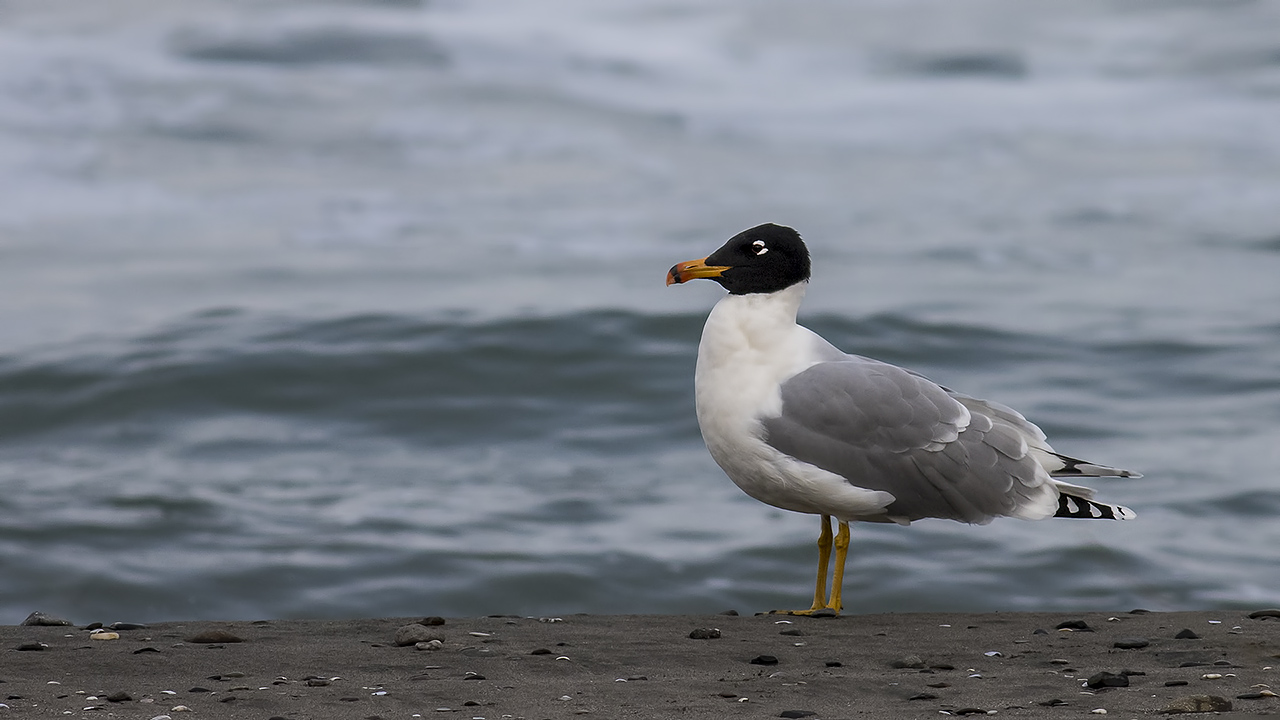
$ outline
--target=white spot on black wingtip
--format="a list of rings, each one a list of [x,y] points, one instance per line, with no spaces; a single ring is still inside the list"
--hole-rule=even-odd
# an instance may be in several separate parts
[[[1059,507],[1054,517],[1089,519],[1131,520],[1137,517],[1136,513],[1128,508],[1116,505],[1110,505],[1070,495],[1064,493],[1059,496]]]

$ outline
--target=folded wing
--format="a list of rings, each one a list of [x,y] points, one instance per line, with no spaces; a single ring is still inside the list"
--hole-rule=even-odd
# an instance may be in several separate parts
[[[1054,454],[1041,431],[1012,409],[951,392],[915,373],[856,355],[817,364],[781,384],[781,414],[761,419],[767,443],[783,453],[846,478],[852,485],[891,493],[896,500],[887,507],[886,519],[905,521],[934,517],[982,524],[1000,515],[1037,519],[1054,515],[1059,509],[1059,490],[1078,487],[1052,480],[1049,472],[1085,464]],[[1082,487],[1077,495],[1088,497],[1090,490]]]

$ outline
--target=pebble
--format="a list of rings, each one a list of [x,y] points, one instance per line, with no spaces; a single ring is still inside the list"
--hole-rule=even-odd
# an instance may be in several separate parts
[[[789,628],[791,629],[786,629],[779,632],[779,635],[786,636],[804,636],[805,634],[801,629],[795,628]]]
[[[120,631],[126,631],[149,628],[146,624],[126,622],[115,622],[106,627],[113,630]]]
[[[1185,680],[1171,680],[1165,682],[1163,686],[1168,687],[1185,686],[1189,684],[1189,682]]]
[[[121,691],[116,691],[104,697],[107,701],[115,703],[131,701],[132,697],[127,692]]]
[[[432,640],[416,643],[414,647],[418,650],[431,651],[436,651],[442,649],[444,643],[439,639],[432,639]]]
[[[779,662],[775,656],[769,655],[760,655],[748,661],[752,664],[763,665],[777,665]]]
[[[1088,632],[1092,632],[1093,630],[1084,620],[1070,620],[1068,621],[1064,621],[1055,626],[1055,630],[1062,630]]]
[[[1280,618],[1280,609],[1263,609],[1252,612],[1247,616],[1251,619],[1272,618]]]
[[[228,631],[216,629],[201,632],[186,639],[186,642],[200,644],[210,644],[239,643],[245,640]]]
[[[919,656],[913,655],[909,655],[895,660],[890,663],[890,667],[904,669],[908,668],[913,669],[922,669],[926,667],[925,662]]]
[[[15,650],[20,651],[41,651],[47,648],[48,644],[37,642],[24,642],[15,647]]]
[[[1193,695],[1177,699],[1164,708],[1161,712],[1167,714],[1188,713],[1221,712],[1232,710],[1232,703],[1223,697],[1214,695]]]
[[[62,618],[37,611],[32,613],[20,624],[24,626],[70,626],[74,624]]]
[[[445,619],[438,616],[427,616],[416,623],[425,626],[437,626],[445,624]]]
[[[1089,677],[1086,682],[1087,686],[1095,689],[1109,687],[1127,687],[1130,685],[1128,676],[1123,674],[1117,674],[1103,671],[1095,674]]]
[[[1098,708],[1090,711],[1091,714],[1105,715],[1108,711],[1104,708]]]
[[[116,632],[98,630],[91,633],[89,637],[91,640],[108,641],[119,639],[120,635]]]
[[[936,699],[939,697],[935,694],[926,692],[922,692],[912,696],[908,698],[909,701],[922,700],[929,700]]]
[[[802,718],[816,716],[816,712],[804,710],[785,710],[780,713],[778,717],[787,718]]]
[[[1120,649],[1140,649],[1149,646],[1150,642],[1144,638],[1121,638],[1114,642],[1113,647]]]
[[[1192,630],[1188,628],[1184,628],[1173,636],[1176,639],[1198,639],[1201,637]]]
[[[135,650],[131,653],[136,655],[138,654],[149,653],[153,652],[157,653],[161,652],[156,648],[148,646]]]
[[[1239,699],[1259,699],[1269,697],[1277,697],[1277,694],[1269,690],[1243,693],[1236,696]]]
[[[428,642],[432,640],[442,640],[438,633],[430,630],[426,626],[416,623],[400,626],[395,632],[395,636],[394,641],[395,645],[403,647]]]
[[[722,636],[721,631],[717,628],[696,628],[689,633],[688,637],[692,639],[716,639]]]

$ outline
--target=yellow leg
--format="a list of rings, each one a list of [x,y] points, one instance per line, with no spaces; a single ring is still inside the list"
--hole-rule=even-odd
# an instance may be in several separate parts
[[[821,527],[820,536],[818,540],[819,556],[816,578],[814,600],[810,612],[826,607],[827,593],[827,578],[833,539],[829,516],[823,515],[821,519]]]
[[[827,580],[833,543],[833,537],[830,516],[821,515],[821,529],[818,541],[819,556],[813,604],[808,610],[790,611],[771,611],[771,614],[810,615],[817,611],[826,609],[830,607],[827,601]],[[847,549],[848,539],[847,523],[841,522],[841,527],[845,537],[845,546]],[[837,570],[842,572],[842,566],[838,566]],[[842,559],[842,555],[836,556]]]
[[[826,606],[838,613],[842,610],[842,587],[850,533],[849,525],[846,521],[840,520],[838,533],[835,537],[834,542],[836,553],[832,582],[832,591],[830,601]]]

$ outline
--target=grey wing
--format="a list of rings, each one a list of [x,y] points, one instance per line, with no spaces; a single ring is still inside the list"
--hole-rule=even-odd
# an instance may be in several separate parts
[[[965,403],[928,379],[895,366],[856,356],[846,356],[843,360],[819,363],[785,381],[781,387],[781,414],[762,419],[766,442],[781,452],[846,478],[852,485],[888,492],[896,498],[887,508],[889,518],[908,520],[935,517],[980,524],[1002,514],[1036,519],[1054,514],[1059,493],[1027,443],[1043,444],[1043,433],[1031,434],[998,416],[982,412],[980,403]]]

